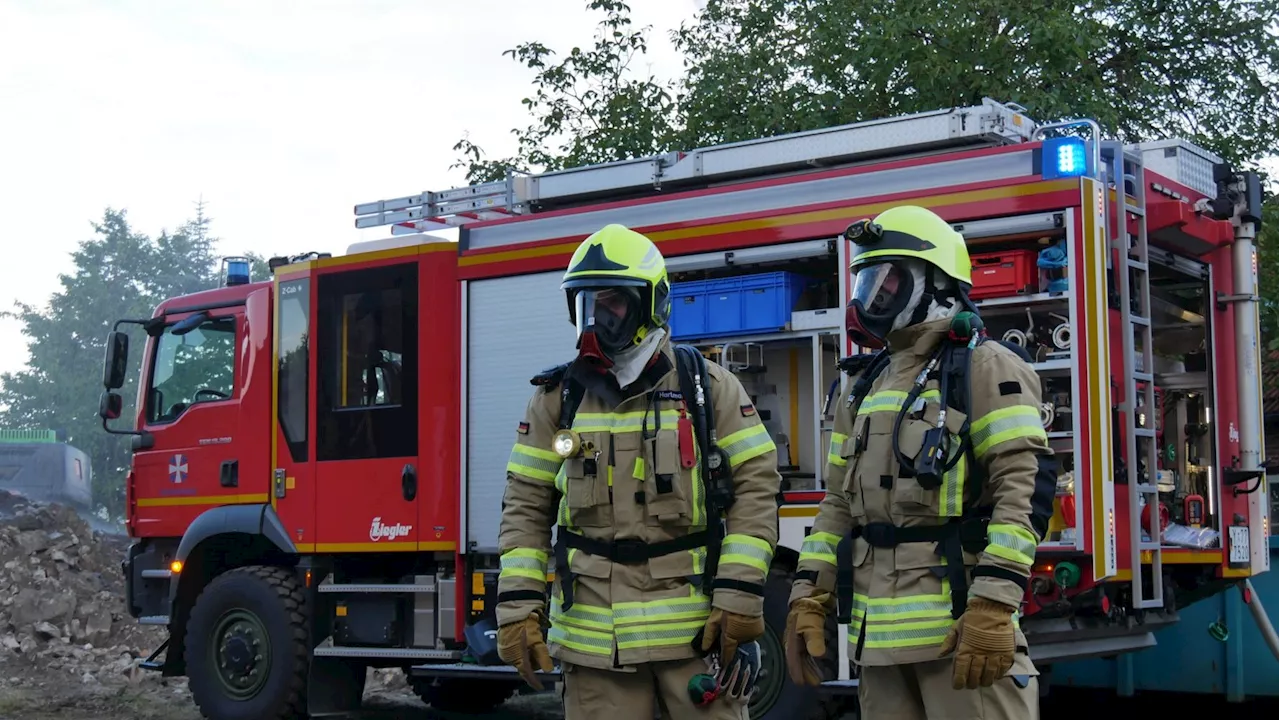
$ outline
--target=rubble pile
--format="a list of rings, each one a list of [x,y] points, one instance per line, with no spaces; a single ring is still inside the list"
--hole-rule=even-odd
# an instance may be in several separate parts
[[[129,539],[96,531],[72,509],[63,505],[31,502],[21,496],[0,490],[0,678],[37,672],[47,676],[54,673],[74,676],[86,684],[139,680],[138,659],[158,645],[162,634],[158,629],[139,626],[124,607],[124,589],[120,566]]]

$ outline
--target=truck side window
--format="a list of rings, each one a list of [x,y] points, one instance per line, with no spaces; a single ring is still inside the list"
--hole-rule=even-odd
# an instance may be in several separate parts
[[[149,424],[162,424],[175,421],[192,405],[229,399],[235,394],[234,382],[236,321],[234,317],[215,317],[184,335],[173,335],[171,326],[160,336],[156,345],[147,397],[146,417]]]
[[[322,275],[317,278],[317,457],[318,461],[413,456],[417,454],[417,365],[418,361],[417,264],[411,263]]]

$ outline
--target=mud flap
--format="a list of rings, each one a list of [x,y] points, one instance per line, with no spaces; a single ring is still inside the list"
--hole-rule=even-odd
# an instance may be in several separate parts
[[[307,685],[307,709],[310,717],[343,716],[360,710],[367,672],[365,663],[347,658],[318,656],[311,659]]]

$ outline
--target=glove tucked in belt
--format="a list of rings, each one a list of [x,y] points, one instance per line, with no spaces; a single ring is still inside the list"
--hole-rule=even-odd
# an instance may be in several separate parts
[[[705,653],[710,651],[718,639],[720,643],[720,657],[725,658],[733,658],[740,643],[749,643],[764,635],[765,625],[763,616],[749,617],[729,612],[717,608],[712,610],[702,632],[701,650]]]
[[[1013,664],[1016,644],[1012,615],[1015,609],[1001,603],[974,597],[968,602],[967,609],[951,629],[942,646],[939,657],[944,657],[954,650],[953,689],[973,689],[990,686],[1009,671]]]
[[[815,659],[826,655],[825,638],[825,626],[827,607],[830,603],[830,593],[824,593],[811,597],[798,599],[790,606],[784,640],[787,670],[792,682],[798,685],[818,686],[823,680]]]
[[[535,662],[541,671],[548,672],[553,671],[553,665],[541,632],[541,615],[535,611],[523,620],[500,626],[498,630],[498,653],[502,661],[516,668],[523,679],[536,690],[545,689],[534,673],[532,667]]]

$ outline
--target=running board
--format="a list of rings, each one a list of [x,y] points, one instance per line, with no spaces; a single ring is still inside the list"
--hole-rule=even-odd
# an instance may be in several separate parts
[[[313,655],[319,657],[386,659],[433,660],[457,661],[461,658],[463,652],[455,650],[443,650],[423,648],[393,648],[338,646],[320,646],[313,649]]]
[[[1138,651],[1157,646],[1157,641],[1153,632],[1148,631],[1134,634],[1040,643],[1030,643],[1030,658],[1038,665],[1047,665],[1051,663],[1109,657]]]
[[[820,685],[820,692],[831,695],[857,695],[860,679],[856,679],[825,681]]]
[[[139,664],[139,668],[148,671],[162,671],[166,661],[160,661],[156,659],[161,653],[167,650],[169,643],[169,639],[165,639],[159,647],[144,661]]]
[[[516,669],[508,665],[482,665],[467,663],[448,663],[446,664],[429,664],[414,666],[409,671],[411,675],[418,677],[458,678],[483,679],[493,679],[508,675],[512,681],[519,682],[521,679]],[[561,671],[558,665],[550,672],[537,671],[534,675],[541,680],[558,681],[561,676]]]

